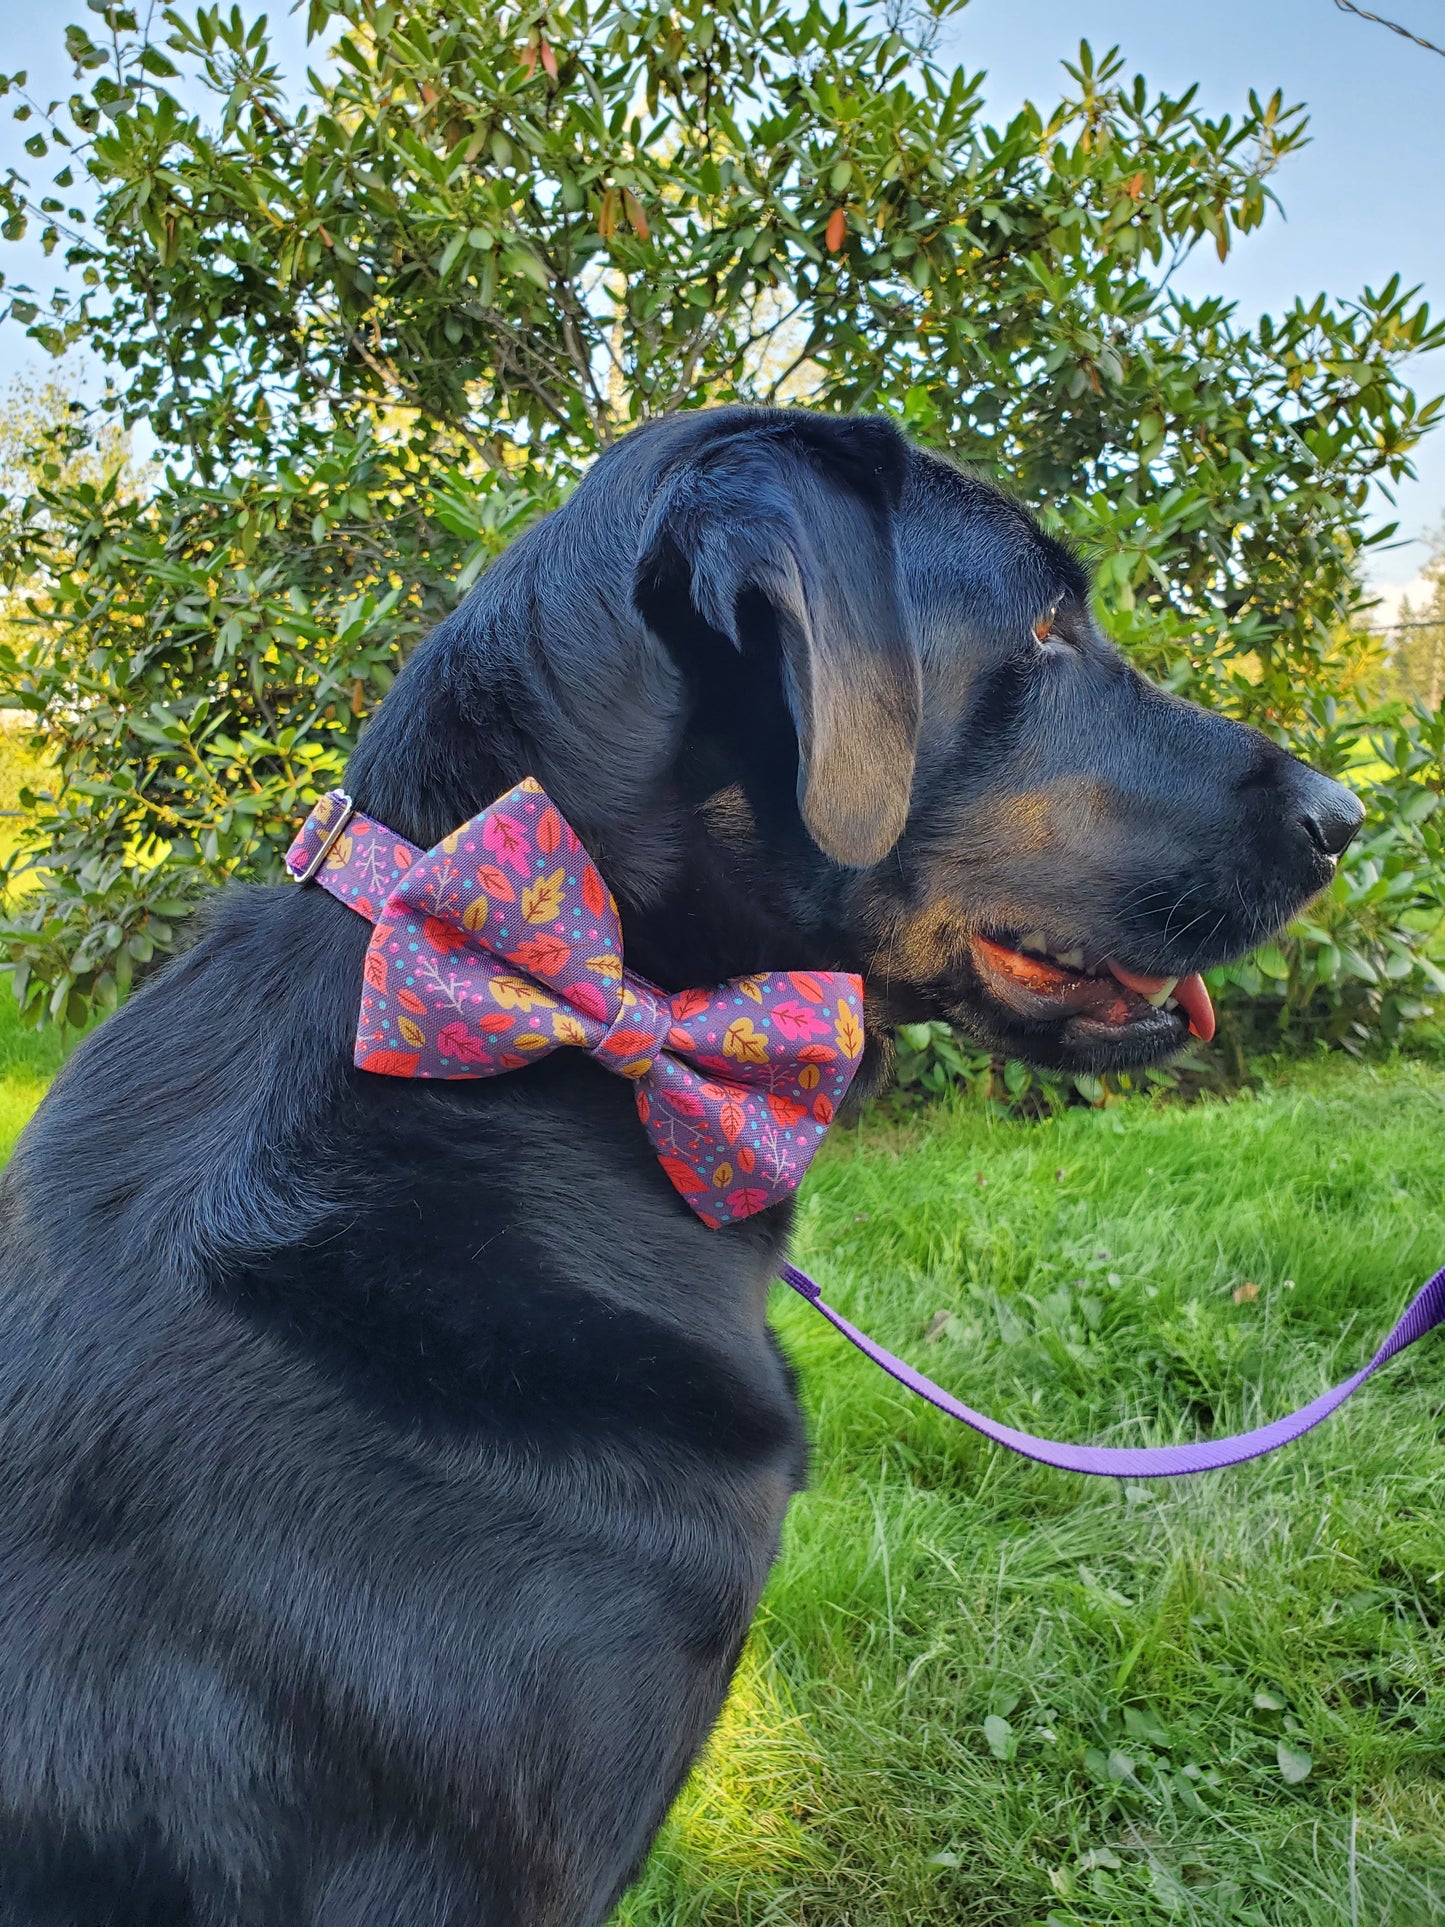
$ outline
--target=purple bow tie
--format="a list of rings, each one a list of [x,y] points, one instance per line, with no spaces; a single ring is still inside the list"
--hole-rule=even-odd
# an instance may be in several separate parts
[[[578,1046],[635,1084],[637,1109],[670,1181],[709,1228],[748,1217],[795,1191],[857,1069],[863,1043],[860,978],[829,972],[766,973],[671,996],[625,968],[617,906],[575,833],[530,777],[426,853],[355,810],[342,791],[318,802],[286,856],[296,880],[315,881],[375,925],[366,960],[354,1061],[364,1070],[399,1077],[476,1078],[512,1071],[563,1046]]]

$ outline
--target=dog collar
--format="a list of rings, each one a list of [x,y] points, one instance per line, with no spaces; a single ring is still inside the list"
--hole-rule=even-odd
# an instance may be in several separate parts
[[[375,926],[365,959],[354,1063],[365,1072],[405,1078],[476,1079],[514,1071],[563,1047],[577,1047],[634,1084],[637,1109],[668,1179],[710,1229],[752,1216],[795,1191],[857,1069],[863,1045],[861,978],[845,973],[800,971],[751,974],[713,988],[668,994],[625,967],[618,907],[576,834],[534,779],[527,778],[427,852],[357,810],[343,791],[320,799],[287,852],[286,867],[297,883],[315,882]]]

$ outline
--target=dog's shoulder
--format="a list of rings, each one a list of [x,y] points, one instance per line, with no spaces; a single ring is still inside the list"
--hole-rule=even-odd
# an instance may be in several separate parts
[[[661,1438],[704,1451],[796,1458],[796,1422],[786,1376],[766,1335],[762,1306],[783,1229],[778,1217],[723,1233],[706,1230],[669,1185],[637,1120],[631,1087],[573,1051],[501,1078],[438,1083],[364,1075],[350,1061],[367,926],[321,892],[286,889],[227,892],[196,942],[78,1048],[30,1125],[3,1180],[0,1323],[88,1336],[114,1372],[139,1352],[164,1357],[161,1335],[205,1309],[302,1365],[321,1384],[386,1426],[430,1435],[559,1442],[594,1435]]]

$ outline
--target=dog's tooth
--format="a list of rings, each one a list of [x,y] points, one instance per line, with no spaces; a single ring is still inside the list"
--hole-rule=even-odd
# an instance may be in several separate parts
[[[1057,960],[1065,968],[1076,971],[1082,971],[1084,964],[1084,952],[1082,946],[1077,946],[1065,952],[1058,953]]]
[[[1036,930],[1028,933],[1019,940],[1019,949],[1027,951],[1032,951],[1042,954],[1047,954],[1047,947],[1043,931]]]
[[[1179,978],[1175,977],[1166,980],[1158,990],[1147,996],[1146,1000],[1153,1008],[1160,1008],[1171,999]]]

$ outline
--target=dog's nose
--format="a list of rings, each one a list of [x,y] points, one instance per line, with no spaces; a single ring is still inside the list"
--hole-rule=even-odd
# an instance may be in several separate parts
[[[1357,796],[1345,786],[1314,771],[1309,771],[1300,819],[1311,840],[1322,853],[1333,858],[1340,857],[1356,835],[1364,820],[1364,807]]]

